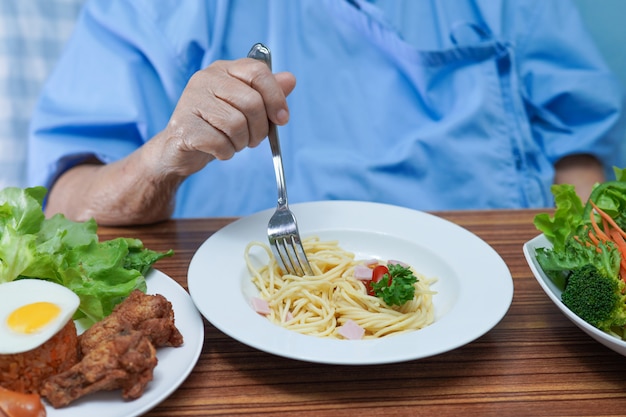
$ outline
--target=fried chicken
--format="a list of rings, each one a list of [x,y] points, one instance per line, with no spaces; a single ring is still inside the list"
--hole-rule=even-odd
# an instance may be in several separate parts
[[[98,347],[103,341],[125,329],[131,329],[140,331],[152,342],[155,347],[168,346],[179,347],[183,342],[183,337],[174,324],[174,313],[170,302],[161,294],[151,295],[146,294],[136,289],[121,303],[116,306],[111,314],[100,322],[96,323],[79,337],[79,341],[82,354],[86,355],[91,350]]]
[[[148,295],[136,289],[124,301],[114,308],[112,314],[94,325],[79,336],[81,360],[70,369],[47,379],[44,383],[40,393],[55,408],[62,407],[83,396],[97,391],[122,389],[122,398],[128,400],[136,399],[142,395],[146,386],[153,379],[153,370],[157,364],[156,347],[167,346],[179,347],[183,342],[183,337],[174,324],[174,313],[170,302],[161,295]]]
[[[68,370],[47,379],[42,386],[41,395],[46,398],[51,405],[56,408],[62,407],[83,396],[97,391],[122,389],[122,398],[129,400],[136,399],[142,395],[147,385],[153,378],[153,369],[157,364],[156,349],[149,340],[139,331],[125,329],[118,334],[103,341],[91,350],[80,362]]]

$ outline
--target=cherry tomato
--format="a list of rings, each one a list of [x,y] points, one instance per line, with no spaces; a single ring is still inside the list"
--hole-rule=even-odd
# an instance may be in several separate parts
[[[372,287],[372,283],[377,282],[381,280],[385,274],[389,274],[389,270],[386,266],[382,265],[378,265],[373,269],[372,280],[364,282],[368,295],[375,295],[374,291]],[[388,286],[391,282],[391,276],[389,275],[389,281]]]
[[[379,265],[374,268],[373,273],[372,280],[373,282],[377,282],[381,280],[385,274],[389,274],[389,271],[387,267],[383,265]],[[390,282],[390,280],[388,284],[392,283]]]

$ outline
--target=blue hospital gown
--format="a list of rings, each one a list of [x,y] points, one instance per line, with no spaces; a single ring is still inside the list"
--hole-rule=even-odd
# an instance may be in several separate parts
[[[262,42],[272,50],[273,71],[292,71],[298,84],[288,99],[291,117],[289,124],[279,128],[290,203],[339,199],[383,202],[422,210],[545,207],[553,205],[550,189],[554,176],[554,163],[566,155],[587,153],[597,156],[607,168],[621,164],[622,113],[623,95],[617,79],[608,69],[584,28],[572,3],[560,0],[383,1],[345,0],[204,0],[93,0],[88,2],[65,53],[42,94],[31,126],[29,184],[50,186],[61,173],[92,155],[107,163],[123,158],[164,128],[190,76],[216,60],[243,58],[255,42]],[[182,183],[177,195],[175,217],[192,217],[244,215],[276,206],[276,187],[268,141],[259,147],[242,151],[229,161],[214,161]]]

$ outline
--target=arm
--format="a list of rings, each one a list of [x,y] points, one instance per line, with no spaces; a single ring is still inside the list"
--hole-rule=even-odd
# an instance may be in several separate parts
[[[606,181],[602,165],[595,157],[588,155],[572,155],[563,158],[556,163],[555,168],[555,175],[554,184],[569,184],[574,185],[577,193],[583,202],[587,201],[590,195],[594,184]]]
[[[101,164],[94,161],[77,166],[64,173],[50,190],[46,212],[47,216],[62,211],[69,219],[84,220],[93,217],[100,225],[122,225],[151,223],[167,219],[173,213],[175,192],[183,180],[215,159],[226,160],[245,147],[255,147],[267,136],[269,119],[279,125],[285,124],[289,118],[286,97],[295,87],[295,78],[289,73],[272,74],[264,63],[250,59],[241,59],[234,61],[219,61],[196,73],[188,83],[165,129],[125,158],[109,164]]]

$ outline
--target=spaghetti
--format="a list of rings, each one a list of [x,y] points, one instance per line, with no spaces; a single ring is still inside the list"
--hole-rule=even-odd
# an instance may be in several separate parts
[[[430,286],[435,280],[426,278],[411,270],[418,279],[415,285],[415,297],[401,306],[388,306],[376,296],[368,295],[365,284],[354,276],[355,267],[366,261],[356,261],[354,254],[340,248],[337,241],[321,241],[316,237],[303,239],[303,245],[315,275],[302,277],[282,273],[268,245],[260,242],[250,242],[245,249],[245,259],[253,281],[260,293],[259,297],[267,302],[269,308],[266,312],[266,316],[271,322],[304,334],[322,337],[343,338],[340,328],[348,323],[354,322],[364,330],[363,338],[376,338],[421,329],[432,323],[434,319],[434,309],[432,299],[434,292],[430,290]],[[252,247],[260,247],[268,254],[269,262],[257,267],[251,258]]]

